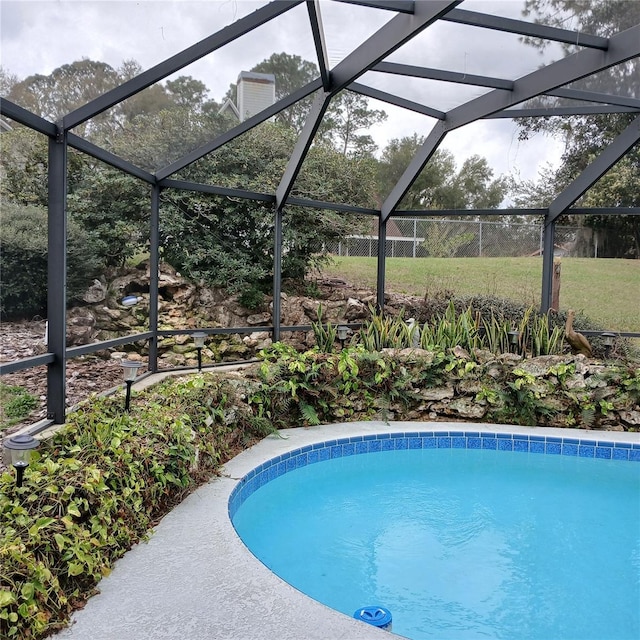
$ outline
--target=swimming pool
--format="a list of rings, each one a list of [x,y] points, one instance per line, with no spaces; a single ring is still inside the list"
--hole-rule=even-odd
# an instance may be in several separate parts
[[[563,638],[582,637],[636,638],[638,634],[638,527],[638,485],[640,466],[615,461],[640,459],[640,444],[610,440],[539,435],[486,430],[376,433],[308,445],[265,462],[241,478],[228,503],[233,522],[252,551],[281,577],[318,600],[348,615],[361,606],[380,603],[393,611],[395,632],[415,638],[528,637]],[[565,493],[569,484],[586,484],[587,501],[581,505]],[[612,533],[599,529],[621,511],[624,516]],[[535,495],[529,490],[541,473],[544,481]],[[589,559],[581,574],[575,564],[580,557]],[[533,575],[523,574],[523,567],[533,568]],[[621,499],[612,504],[612,494]]]

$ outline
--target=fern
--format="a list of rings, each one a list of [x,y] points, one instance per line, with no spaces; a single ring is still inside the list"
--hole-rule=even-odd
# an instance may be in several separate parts
[[[313,406],[301,400],[299,404],[301,414],[305,422],[312,426],[320,425],[320,420],[316,411]]]
[[[584,407],[581,412],[581,418],[582,422],[587,428],[591,428],[595,423],[596,413],[595,408],[591,407]]]

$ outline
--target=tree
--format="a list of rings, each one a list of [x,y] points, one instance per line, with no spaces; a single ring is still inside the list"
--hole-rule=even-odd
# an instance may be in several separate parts
[[[174,80],[167,81],[166,85],[169,96],[175,105],[185,108],[189,108],[197,111],[201,110],[206,100],[208,90],[205,84],[198,80],[190,76],[181,76]]]
[[[495,208],[499,206],[507,192],[508,184],[505,178],[493,179],[493,172],[485,158],[475,155],[466,159],[458,171],[453,154],[445,150],[437,150],[415,181],[400,203],[399,209],[454,209]],[[454,257],[476,240],[476,228],[467,224],[471,219],[464,215],[463,222],[453,224],[440,218],[422,218],[420,224],[425,239],[422,246],[428,255],[436,257]],[[382,200],[391,191],[424,141],[422,137],[415,135],[391,140],[383,151],[378,168],[378,184]],[[454,219],[461,216],[449,216]]]
[[[162,235],[164,256],[192,278],[236,289],[266,283],[272,271],[274,214],[273,206],[242,199],[217,198],[198,193],[165,191],[163,195]],[[153,173],[224,132],[229,124],[209,98],[204,84],[186,75],[157,86],[154,95],[142,92],[104,114],[100,127],[92,126],[88,132],[94,140],[117,155]],[[146,185],[73,150],[69,151],[68,216],[89,234],[90,244],[105,268],[119,265],[146,242],[148,232],[149,193]],[[284,124],[264,123],[178,173],[177,177],[201,183],[223,185],[273,194],[286,167],[297,136],[295,128]],[[369,157],[339,153],[332,147],[320,144],[310,150],[291,194],[307,198],[372,206],[374,160]],[[326,258],[325,244],[360,228],[361,219],[333,211],[286,207],[283,270],[284,276],[300,278]],[[47,138],[21,127],[3,137],[11,151],[2,158],[3,195],[15,203],[46,205]],[[139,74],[139,65],[130,59],[116,72],[120,82]],[[307,73],[311,63],[284,54],[274,59]],[[355,130],[351,124],[342,149],[355,148]],[[69,82],[82,77],[80,62],[69,66]],[[365,109],[356,118],[367,118]],[[65,109],[77,106],[67,102]],[[95,63],[104,72],[105,66]]]
[[[386,120],[387,114],[381,110],[369,109],[367,98],[349,91],[342,91],[332,99],[317,133],[317,140],[326,144],[331,144],[344,155],[373,155],[377,147],[369,133],[358,133]],[[287,96],[319,77],[317,65],[298,56],[285,53],[274,53],[269,58],[254,66],[250,71],[274,74],[276,83],[276,101]],[[276,115],[276,121],[292,128],[299,134],[304,126],[313,98],[309,96]],[[233,84],[227,96],[235,99],[236,88]]]
[[[636,114],[604,114],[593,116],[578,116],[521,121],[521,138],[526,138],[538,132],[565,139],[565,147],[560,166],[553,176],[547,172],[540,176],[541,185],[532,189],[531,185],[515,185],[522,189],[525,199],[535,191],[541,194],[559,193],[592,162],[609,143],[627,127]],[[640,22],[640,3],[634,0],[526,0],[525,14],[545,23],[557,26],[568,26],[579,31],[608,36]],[[577,255],[593,255],[595,233],[600,235],[598,255],[604,257],[640,257],[640,220],[635,216],[587,216],[579,221],[589,228],[589,232],[580,234],[575,250]],[[608,206],[631,207],[640,206],[640,189],[638,184],[640,172],[640,149],[637,145],[582,197],[577,204],[584,206]],[[637,80],[640,73],[640,60],[637,58],[606,71],[572,84],[573,88],[639,97],[640,89]],[[548,206],[549,199],[528,199],[532,206]],[[541,98],[540,103],[558,103],[557,99]],[[544,48],[544,42],[528,41],[534,46]]]
[[[291,55],[283,52],[274,54],[253,67],[250,71],[260,73],[272,73],[275,77],[275,83],[276,101],[289,95],[315,79],[320,75],[316,65],[296,55]],[[276,116],[276,121],[292,128],[299,134],[302,130],[307,114],[312,102],[312,96],[296,103]],[[233,94],[232,96],[235,100],[235,85],[232,86]]]
[[[320,136],[326,140],[331,140],[336,148],[344,155],[357,156],[372,156],[377,147],[369,133],[361,134],[362,130],[368,131],[374,125],[383,122],[387,119],[387,114],[381,110],[374,110],[369,108],[367,99],[363,96],[349,91],[342,91],[333,99],[320,129]]]
[[[47,317],[47,210],[43,207],[21,205],[3,202],[0,230],[0,272],[2,279],[0,290],[0,315],[4,318],[29,318],[37,315]],[[100,266],[87,233],[71,220],[67,230],[67,295],[69,303],[83,293],[98,273]]]
[[[148,245],[150,226],[150,187],[144,183],[113,168],[103,166],[97,161],[92,162],[87,160],[82,176],[68,196],[67,203],[69,218],[86,230],[96,257],[100,262],[103,270],[123,266],[128,258]]]
[[[12,86],[7,97],[14,102],[34,113],[54,122],[59,120],[66,114],[115,87],[120,83],[119,73],[108,64],[83,58],[83,59],[57,68],[49,75],[36,74],[28,77]],[[103,115],[97,116],[94,124],[102,122],[109,116]]]
[[[163,251],[169,262],[190,278],[237,291],[269,285],[272,273],[274,240],[274,209],[272,204],[227,197],[218,197],[195,193],[167,191],[163,193],[161,232]],[[290,149],[295,142],[295,131],[279,124],[265,123],[256,128],[181,172],[180,177],[194,181],[272,193],[288,161]],[[352,216],[326,210],[320,211],[298,207],[287,207],[285,212],[284,237],[283,277],[301,278],[326,257],[324,246],[328,241],[343,237],[362,223]],[[329,148],[318,146],[311,150],[295,186],[294,195],[333,201],[363,203],[373,189],[371,164],[349,159]]]
[[[507,191],[507,180],[502,178],[493,179],[493,172],[485,159],[475,154],[465,160],[459,171],[453,156],[448,150],[437,150],[414,182],[400,204],[400,209],[449,209],[494,208],[499,206]],[[390,192],[424,141],[422,137],[416,135],[391,140],[383,151],[379,164],[378,183],[382,199]]]
[[[218,114],[216,110],[196,112],[179,105],[153,113],[141,114],[123,124],[116,133],[104,142],[111,151],[147,171],[154,172],[179,159],[183,156],[216,137],[225,131],[227,127],[226,119]]]
[[[5,70],[0,66],[0,95],[4,96],[8,96],[14,85],[15,85],[19,82],[19,78],[15,75]]]

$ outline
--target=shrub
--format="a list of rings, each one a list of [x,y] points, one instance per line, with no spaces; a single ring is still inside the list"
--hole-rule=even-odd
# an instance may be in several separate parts
[[[3,318],[28,318],[38,315],[46,317],[47,309],[47,285],[48,225],[46,208],[3,203],[2,220],[0,227],[0,272],[2,279],[0,290],[0,313]],[[67,239],[67,290],[68,302],[76,299],[92,281],[100,267],[88,237],[76,224],[69,221]]]
[[[12,473],[0,474],[0,561],[2,580],[0,587],[0,638],[40,638],[63,626],[72,610],[90,594],[101,577],[108,574],[112,563],[146,535],[150,526],[195,487],[215,473],[220,463],[264,434],[242,404],[233,381],[217,380],[211,376],[199,376],[180,382],[170,380],[145,393],[145,402],[133,402],[131,413],[123,413],[121,397],[97,398],[69,415],[66,427],[43,445],[25,474],[25,486],[16,488]]]

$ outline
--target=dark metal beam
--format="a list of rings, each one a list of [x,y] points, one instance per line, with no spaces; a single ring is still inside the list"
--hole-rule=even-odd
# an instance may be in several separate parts
[[[128,174],[138,178],[148,183],[155,184],[155,177],[150,173],[140,168],[112,153],[72,133],[68,133],[68,145],[88,155]]]
[[[469,74],[388,62],[381,62],[372,69],[372,71],[447,82],[507,90],[512,91],[516,82],[499,78]],[[640,100],[633,98],[602,93],[565,88],[560,88],[545,93],[545,95],[570,99],[636,108],[640,110]]]
[[[438,123],[404,173],[384,203],[382,209],[382,215],[385,219],[402,199],[442,140],[447,132],[458,128],[536,96],[640,55],[640,24],[616,35],[609,39],[610,46],[607,51],[587,49],[535,71],[515,81],[513,91],[494,90],[449,111],[444,122]]]
[[[515,81],[498,78],[469,74],[388,62],[381,62],[372,69],[372,71],[418,78],[499,89],[510,91],[514,88]],[[584,101],[629,107],[640,110],[640,100],[634,98],[566,88],[560,88],[545,93],[544,95]]]
[[[546,95],[576,100],[628,107],[640,109],[640,100],[638,99],[595,92],[565,88],[562,88],[547,92]]]
[[[377,64],[370,70],[376,72],[441,81],[500,89],[509,90],[513,89],[514,81],[499,78],[456,72],[448,71],[437,69],[383,61]]]
[[[411,15],[398,14],[384,25],[337,65],[333,70],[331,76],[332,84],[330,92],[322,92],[316,97],[302,132],[291,155],[290,159],[276,192],[277,207],[281,208],[285,204],[331,99],[333,95],[345,88],[357,78],[435,21],[442,15],[461,2],[461,0],[434,0],[415,4],[415,13]]]
[[[89,354],[110,349],[117,346],[134,343],[139,341],[151,339],[153,336],[152,332],[147,332],[132,334],[118,338],[73,347],[66,350],[66,354],[67,360]]]
[[[57,138],[49,137],[48,168],[48,264],[47,283],[48,287],[47,300],[48,340],[47,351],[54,354],[54,361],[47,366],[47,418],[53,420],[57,425],[65,422],[66,390],[66,331],[67,229],[66,200],[67,196],[67,146],[66,133],[62,132]]]
[[[186,155],[182,158],[156,172],[157,180],[161,181],[198,160],[270,118],[285,109],[311,94],[322,86],[322,82],[320,78],[308,84],[289,95],[283,98],[267,108],[224,133],[211,142],[204,145]]]
[[[531,208],[525,209],[504,208],[500,209],[460,209],[416,210],[402,210],[396,209],[391,215],[391,217],[432,217],[465,216],[545,216],[548,212],[548,208]],[[568,215],[640,215],[640,207],[614,207],[598,208],[576,207],[564,211]]]
[[[549,213],[547,217],[547,222],[553,222],[561,215],[613,166],[635,145],[640,141],[640,116],[637,116],[632,122],[622,133],[618,135],[578,177],[561,193],[553,201],[549,207]]]
[[[640,215],[640,207],[609,207],[601,208],[603,207],[596,208],[574,207],[569,209],[565,213],[569,215]]]
[[[332,90],[334,94],[348,86],[354,80],[388,56],[459,4],[462,0],[431,0],[427,2],[417,2],[412,15],[400,14],[394,17],[338,64],[332,71]]]
[[[502,31],[537,38],[585,47],[606,50],[608,46],[607,38],[564,29],[531,23],[524,21],[459,9],[455,9],[441,18],[443,20],[478,27]],[[341,2],[406,13],[414,13],[414,3],[406,0],[336,0]]]
[[[202,184],[178,180],[167,179],[160,182],[159,186],[163,188],[168,188],[212,194],[215,195],[246,199],[271,203],[275,203],[275,196],[273,195],[233,188]]]
[[[542,276],[541,303],[540,312],[545,313],[551,309],[552,300],[553,278],[553,267],[555,236],[555,222],[548,219],[545,221],[543,233],[543,255]]]
[[[441,120],[445,120],[446,113],[426,106],[368,86],[355,82],[349,85],[348,90],[403,108],[431,117]]]
[[[444,121],[438,121],[435,125],[401,177],[392,190],[381,207],[381,218],[384,222],[391,213],[398,205],[426,164],[435,152],[447,133]]]
[[[339,2],[379,9],[392,11],[399,13],[413,14],[415,4],[414,0],[336,0]]]
[[[568,30],[531,23],[523,21],[465,10],[456,9],[441,18],[447,21],[511,33],[590,48],[604,50],[608,49],[608,38],[596,36]]]
[[[281,317],[281,299],[282,277],[282,260],[283,238],[283,210],[276,207],[274,219],[274,253],[273,276],[273,288],[272,311],[273,328],[272,339],[274,343],[280,340]]]
[[[21,359],[5,363],[0,363],[0,375],[7,375],[19,371],[53,363],[55,359],[55,355],[52,353],[45,353],[39,355]]]
[[[287,201],[288,206],[298,206],[319,209],[331,210],[348,213],[367,215],[378,215],[379,211],[374,209],[341,204],[302,198],[290,197]]]
[[[386,220],[379,216],[378,238],[377,259],[376,302],[377,311],[380,313],[384,310],[385,295],[386,257],[386,248],[387,226]]]
[[[331,97],[331,93],[321,92],[316,97],[313,103],[302,131],[297,141],[286,168],[276,191],[276,205],[279,211],[286,202],[298,174],[329,104]]]
[[[404,216],[417,217],[436,217],[461,216],[509,216],[520,215],[527,216],[531,215],[540,216],[547,214],[547,208],[514,209],[510,208],[508,209],[470,209],[464,210],[460,209],[416,210],[395,210],[390,217],[400,217]]]
[[[638,113],[640,109],[636,109],[628,107],[603,105],[599,106],[569,107],[535,108],[524,108],[520,109],[514,108],[506,109],[502,111],[485,116],[481,119],[492,119],[546,117],[561,116],[584,115],[596,115],[614,113]]]
[[[11,119],[19,123],[43,134],[50,136],[56,136],[58,131],[55,124],[38,116],[14,103],[4,98],[0,98],[0,115]]]
[[[516,80],[512,91],[508,92],[495,90],[453,109],[447,113],[447,131],[452,130],[541,94],[551,91],[559,87],[640,55],[640,25],[617,34],[610,39],[610,48],[606,51],[587,49],[548,65]]]
[[[159,185],[152,185],[150,213],[150,252],[149,267],[150,271],[149,282],[149,329],[152,334],[149,345],[148,366],[149,371],[156,372],[158,368],[158,338],[159,304],[159,280],[160,260],[159,253],[160,237],[159,233],[160,219],[160,189]]]
[[[307,5],[312,33],[314,41],[322,85],[324,92],[329,91],[330,86],[329,57],[327,51],[323,28],[320,8],[320,4],[318,0],[307,0]]]
[[[164,61],[108,92],[66,115],[63,120],[63,126],[65,130],[71,129],[150,86],[253,30],[301,3],[304,0],[278,0],[263,7]]]

